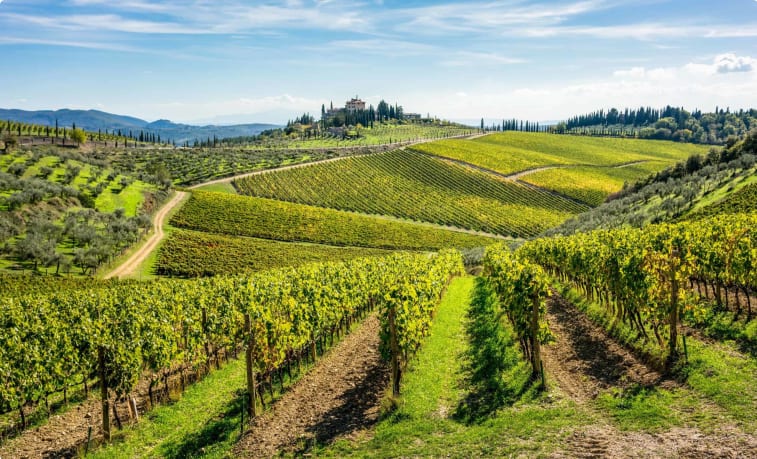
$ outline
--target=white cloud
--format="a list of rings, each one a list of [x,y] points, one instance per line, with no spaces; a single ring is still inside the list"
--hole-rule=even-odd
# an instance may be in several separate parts
[[[430,111],[443,117],[459,119],[488,119],[517,118],[538,121],[561,119],[578,114],[611,107],[621,108],[645,106],[660,107],[665,105],[682,106],[690,110],[695,109],[712,110],[716,106],[728,106],[732,108],[747,108],[757,106],[757,71],[732,71],[724,73],[718,69],[745,69],[748,65],[757,66],[752,57],[723,54],[711,58],[710,63],[651,68],[637,66],[615,71],[603,78],[589,78],[571,83],[549,83],[498,91],[483,83],[475,87],[468,88],[464,100],[451,94],[447,97],[436,97],[432,94],[412,94],[406,104],[421,112]]]
[[[688,64],[683,68],[693,74],[706,75],[711,75],[733,73],[747,73],[752,72],[757,64],[757,59],[747,56],[738,56],[733,53],[725,53],[714,57],[711,64],[693,63]]]
[[[754,58],[749,57],[737,56],[732,53],[728,53],[717,56],[716,57],[713,65],[718,73],[741,72],[749,72],[753,70],[755,62],[757,62]]]

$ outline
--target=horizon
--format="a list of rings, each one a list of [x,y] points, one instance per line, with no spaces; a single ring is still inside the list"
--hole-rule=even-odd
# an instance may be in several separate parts
[[[723,1],[714,12],[710,3],[655,0],[631,2],[609,0],[472,2],[386,1],[361,2],[337,0],[272,2],[250,5],[237,0],[220,5],[202,0],[127,1],[114,6],[104,0],[30,1],[0,0],[0,43],[10,70],[0,74],[0,106],[25,110],[92,109],[154,121],[162,118],[185,124],[283,123],[305,112],[318,116],[322,104],[339,106],[355,95],[375,106],[381,98],[408,111],[455,121],[518,119],[553,121],[601,109],[669,105],[708,112],[719,106],[736,110],[757,107],[757,0]]]

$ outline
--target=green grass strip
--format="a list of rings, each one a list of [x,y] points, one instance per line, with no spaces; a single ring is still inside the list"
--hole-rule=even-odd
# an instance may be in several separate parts
[[[508,327],[500,320],[501,327],[493,326],[497,301],[487,284],[477,277],[456,278],[450,285],[439,307],[431,332],[403,380],[401,397],[396,410],[386,415],[377,427],[373,438],[352,441],[342,440],[316,452],[315,457],[503,457],[514,454],[533,456],[555,451],[564,432],[569,426],[583,425],[592,420],[568,401],[549,404],[533,403],[537,397],[528,383],[528,367],[518,359],[512,360],[519,352]],[[488,370],[484,368],[486,359],[499,359],[499,363]],[[474,359],[481,364],[472,365]]]
[[[221,369],[214,371],[201,381],[189,387],[178,401],[172,404],[159,406],[146,414],[136,426],[124,430],[120,439],[115,440],[113,444],[87,456],[94,458],[122,458],[145,457],[178,458],[201,457],[225,457],[227,452],[239,438],[242,402],[242,398],[237,396],[237,390],[245,387],[245,371],[244,360],[232,360]]]

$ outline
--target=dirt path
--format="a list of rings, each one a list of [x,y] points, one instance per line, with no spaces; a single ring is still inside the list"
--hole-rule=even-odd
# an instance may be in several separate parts
[[[190,189],[196,189],[204,186],[225,183],[229,183],[235,180],[257,175],[275,172],[331,162],[343,159],[355,157],[360,155],[346,155],[337,157],[314,161],[300,163],[273,168],[260,170],[251,172],[213,180],[201,183],[188,187]],[[440,139],[421,139],[412,141],[394,143],[390,144],[374,145],[378,148],[384,148],[383,150],[362,154],[369,155],[384,153],[396,149],[403,149],[409,146],[436,141]],[[365,147],[335,147],[334,149],[350,149],[371,147],[370,145]],[[480,136],[469,137],[464,135],[448,137],[451,138],[475,138]],[[332,150],[331,148],[322,150]]]
[[[246,433],[234,449],[234,454],[243,457],[270,457],[285,452],[302,455],[316,442],[320,444],[329,443],[338,438],[352,437],[372,427],[378,420],[380,402],[389,380],[388,367],[380,360],[379,347],[379,320],[374,313],[358,328],[333,349],[285,395],[274,405],[272,410],[255,419]]]
[[[204,186],[225,183],[230,183],[236,180],[258,175],[277,172],[304,167],[327,163],[349,158],[355,157],[360,155],[350,155],[346,156],[342,156],[320,160],[300,163],[273,168],[260,170],[209,181],[201,183],[188,187],[190,189],[196,189]],[[376,153],[368,153],[372,155]]]
[[[673,387],[677,384],[671,380],[666,380],[661,374],[645,365],[627,350],[608,337],[606,333],[566,300],[554,292],[548,303],[548,319],[550,328],[556,336],[557,342],[544,347],[544,363],[548,373],[565,393],[573,399],[584,402],[595,398],[601,390],[611,387],[625,387],[632,385]]]
[[[133,274],[137,269],[159,244],[164,236],[163,225],[167,214],[177,206],[188,194],[184,192],[176,192],[175,196],[158,211],[155,216],[153,222],[153,233],[149,238],[128,260],[105,276],[105,279],[116,277],[126,277]]]
[[[587,316],[566,300],[555,293],[547,303],[549,324],[556,337],[556,342],[543,347],[543,358],[549,384],[558,388],[560,392],[597,417],[598,421],[588,427],[578,429],[567,437],[562,451],[552,456],[556,458],[655,458],[664,457],[709,458],[757,458],[757,438],[746,434],[733,425],[723,425],[715,432],[705,433],[694,427],[676,427],[657,433],[621,431],[591,403],[602,391],[611,387],[625,388],[635,384],[669,389],[679,387],[678,383],[665,377],[639,360],[632,354],[607,336],[601,328],[589,320]]]
[[[641,160],[617,165],[602,166],[587,164],[577,164],[555,165],[545,166],[533,168],[507,175],[505,177],[512,180],[518,180],[522,177],[546,170],[566,168],[585,167],[592,167],[614,169],[624,168],[648,162],[650,160]]]

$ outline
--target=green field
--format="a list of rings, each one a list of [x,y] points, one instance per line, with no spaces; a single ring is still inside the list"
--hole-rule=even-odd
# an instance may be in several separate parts
[[[387,215],[516,237],[533,236],[589,208],[546,192],[540,191],[463,166],[452,164],[413,151],[397,150],[388,153],[348,158],[338,161],[254,176],[236,181],[234,186],[243,194],[370,214]]]
[[[273,200],[199,191],[194,191],[190,199],[172,219],[171,224],[176,227],[211,233],[252,237],[291,242],[306,242],[339,246],[371,247],[398,250],[436,250],[446,247],[477,247],[491,244],[496,239],[427,226],[371,216]]]
[[[466,162],[504,174],[509,174],[534,168],[552,165],[586,165],[607,166],[624,164],[639,161],[664,161],[670,164],[697,153],[704,154],[709,150],[706,146],[663,141],[570,136],[561,136],[545,133],[506,132],[487,135],[473,140],[460,140],[454,139],[413,146],[412,148],[422,152]]]
[[[160,248],[155,269],[158,275],[191,277],[230,274],[246,271],[258,271],[283,267],[296,266],[308,263],[327,261],[345,261],[353,258],[373,256],[383,256],[391,253],[386,250],[373,248],[339,247],[315,244],[282,242],[246,237],[237,237],[183,230],[174,230]]]
[[[101,185],[102,189],[95,197],[94,208],[100,212],[111,213],[120,208],[124,209],[126,216],[136,216],[144,200],[144,193],[157,191],[156,186],[128,177],[123,174],[116,174],[113,169],[53,154],[44,154],[49,152],[31,152],[23,150],[18,150],[11,154],[1,156],[0,167],[0,172],[8,172],[12,164],[27,164],[21,179],[41,179],[61,186],[65,185],[64,179],[67,169],[79,169],[78,173],[68,185],[79,192],[93,195],[96,188]],[[40,175],[43,168],[53,169],[50,175],[44,178]],[[129,182],[127,187],[123,188],[120,183],[121,178],[127,178]],[[5,193],[11,193],[15,190],[0,190]],[[113,177],[108,181],[109,176]]]
[[[607,196],[621,189],[624,184],[630,183],[667,167],[668,163],[657,161],[649,161],[641,163],[618,167],[596,166],[590,166],[560,167],[539,171],[522,176],[519,180],[544,188],[553,190],[581,201],[593,206],[597,206],[603,202]]]

